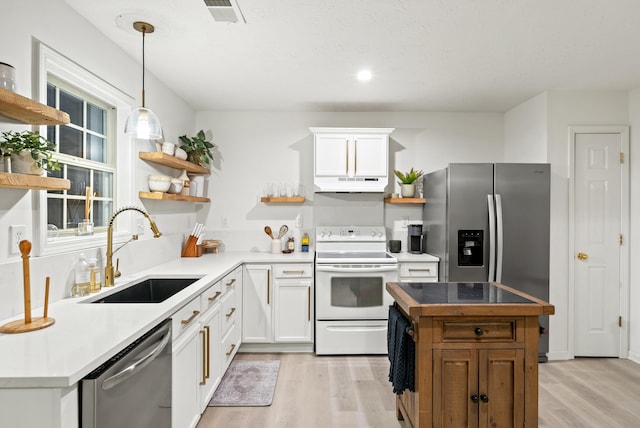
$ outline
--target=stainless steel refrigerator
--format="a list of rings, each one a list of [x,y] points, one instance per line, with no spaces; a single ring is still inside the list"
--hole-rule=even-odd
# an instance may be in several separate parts
[[[425,202],[423,216],[423,228],[426,232],[426,252],[440,257],[439,281],[476,282],[496,281],[547,301],[549,297],[550,164],[481,163],[469,164],[451,164],[446,168],[425,175],[423,185]],[[545,362],[548,349],[548,334],[540,337],[539,359]],[[540,317],[542,327],[548,328],[548,317]]]

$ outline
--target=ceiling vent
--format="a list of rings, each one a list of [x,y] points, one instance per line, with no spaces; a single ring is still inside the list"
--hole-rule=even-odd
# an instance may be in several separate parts
[[[247,23],[236,0],[204,0],[204,3],[216,22],[243,23]]]

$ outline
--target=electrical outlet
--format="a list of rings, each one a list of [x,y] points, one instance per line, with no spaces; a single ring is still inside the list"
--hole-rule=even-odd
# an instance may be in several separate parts
[[[221,227],[223,228],[227,228],[228,226],[228,221],[226,216],[222,216],[221,221]]]
[[[139,236],[144,235],[144,229],[145,231],[144,225],[145,227],[144,220],[146,219],[142,218],[137,218],[136,221],[136,234]]]
[[[26,226],[22,225],[11,225],[9,232],[9,241],[10,245],[9,252],[11,254],[20,254],[19,244],[22,240],[26,239]]]

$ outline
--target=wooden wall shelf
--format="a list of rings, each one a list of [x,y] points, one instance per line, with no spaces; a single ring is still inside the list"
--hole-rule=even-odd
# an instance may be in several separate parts
[[[210,174],[210,170],[199,165],[175,157],[162,152],[140,152],[138,158],[151,162],[177,169],[185,170],[189,173],[202,174]]]
[[[65,112],[56,109],[2,88],[0,88],[0,115],[28,124],[37,125],[58,125],[67,124],[71,121],[69,115]]]
[[[178,201],[189,202],[210,202],[210,198],[187,196],[185,195],[156,192],[143,192],[139,192],[139,196],[141,199],[164,200]]]
[[[304,203],[305,199],[304,197],[261,197],[261,202],[264,203]]]
[[[66,179],[55,178],[23,174],[0,172],[0,187],[23,189],[46,190],[68,190],[70,187],[70,181]]]
[[[423,204],[427,201],[426,200],[425,198],[385,198],[384,201],[385,203],[398,204]]]

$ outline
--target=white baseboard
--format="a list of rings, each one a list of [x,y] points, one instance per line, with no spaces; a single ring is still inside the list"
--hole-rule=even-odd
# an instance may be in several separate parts
[[[628,359],[636,363],[640,364],[640,354],[636,352],[629,351],[628,355]]]
[[[562,351],[564,352],[551,352],[547,353],[548,360],[550,361],[554,361],[569,360],[573,359],[567,351]]]
[[[307,353],[315,351],[313,343],[302,343],[298,344],[294,343],[280,343],[276,344],[270,343],[242,343],[238,351],[241,353]]]

